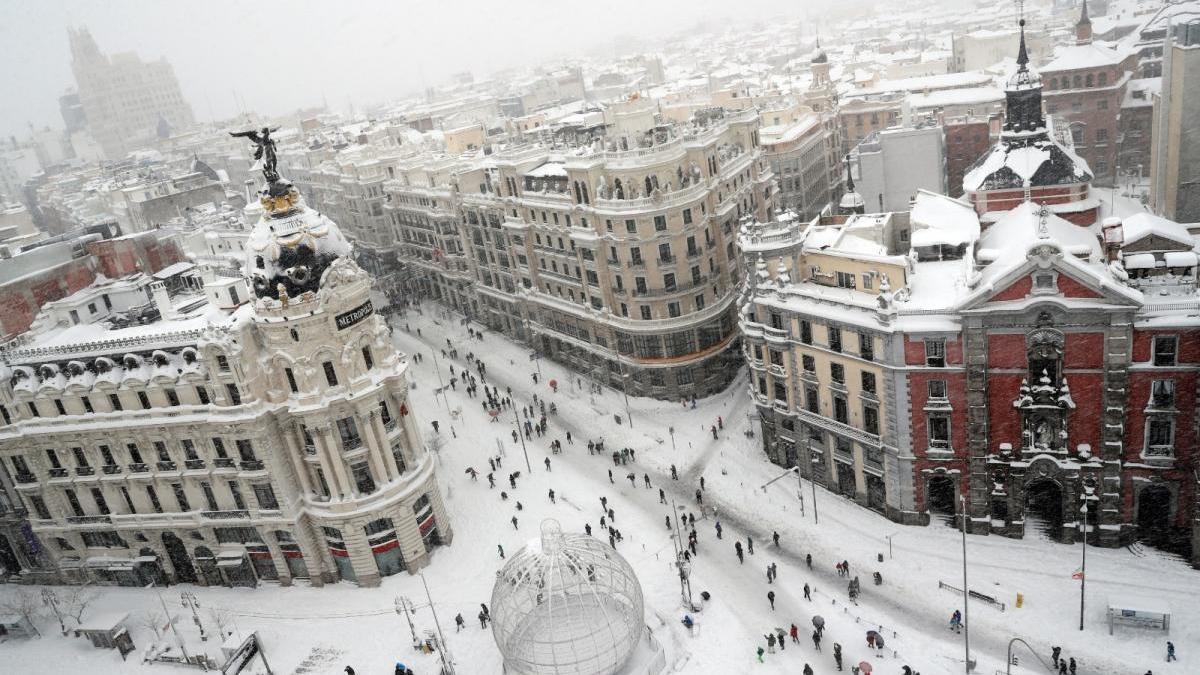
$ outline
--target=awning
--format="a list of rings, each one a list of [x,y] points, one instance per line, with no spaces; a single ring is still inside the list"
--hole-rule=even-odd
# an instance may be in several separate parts
[[[121,567],[127,569],[132,569],[133,561],[127,558],[122,558],[106,556],[89,557],[86,561],[86,566],[96,568]]]
[[[134,562],[139,564],[148,563],[152,563],[157,561],[157,556],[149,555],[137,556],[139,557],[134,558]]]
[[[242,558],[236,559],[224,559],[220,560],[217,564],[218,567],[239,567],[242,563]]]
[[[1123,265],[1127,270],[1136,269],[1155,269],[1156,263],[1154,255],[1149,253],[1141,253],[1125,256],[1123,260]]]
[[[241,560],[245,554],[245,550],[225,550],[218,552],[216,557],[221,560]]]
[[[160,270],[152,275],[154,279],[160,280],[164,280],[191,270],[196,266],[190,262],[179,262],[168,266]]]
[[[1165,257],[1166,267],[1177,268],[1193,267],[1197,266],[1197,254],[1192,251],[1171,251],[1165,253]]]

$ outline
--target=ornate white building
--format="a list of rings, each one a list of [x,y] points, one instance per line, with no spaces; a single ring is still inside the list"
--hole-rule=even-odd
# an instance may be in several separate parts
[[[330,219],[305,206],[291,184],[276,177],[262,194],[263,211],[248,240],[246,273],[254,298],[222,297],[231,286],[211,283],[203,296],[184,286],[173,296],[162,282],[138,274],[104,287],[75,326],[40,321],[17,343],[0,353],[0,466],[0,475],[28,513],[32,537],[1,543],[58,572],[60,580],[143,586],[151,581],[241,585],[309,579],[313,586],[344,579],[372,587],[384,576],[426,565],[431,548],[452,538],[433,468],[408,401],[407,362],[393,347],[386,322],[374,313],[369,297],[371,279],[350,257],[351,247]],[[152,322],[120,328],[123,318],[136,314]]]

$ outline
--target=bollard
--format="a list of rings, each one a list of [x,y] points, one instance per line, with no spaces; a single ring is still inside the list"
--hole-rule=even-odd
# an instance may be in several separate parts
[[[1023,605],[1023,593],[1016,593],[1016,599],[1015,606],[1020,609]]]

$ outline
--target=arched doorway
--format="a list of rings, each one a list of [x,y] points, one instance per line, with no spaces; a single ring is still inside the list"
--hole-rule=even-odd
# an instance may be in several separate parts
[[[1027,485],[1025,493],[1025,533],[1057,541],[1061,541],[1063,521],[1063,502],[1062,487],[1052,480],[1042,479]]]
[[[150,547],[142,547],[139,551],[138,555],[139,559],[135,567],[138,585],[144,587],[152,584],[157,585],[165,585],[165,576],[159,563],[157,554]]]
[[[953,479],[946,475],[934,475],[928,479],[926,487],[926,506],[932,520],[935,515],[948,525],[954,526],[956,509],[955,502],[955,484]]]
[[[1174,497],[1168,487],[1158,484],[1145,486],[1138,494],[1137,509],[1138,540],[1148,545],[1189,558],[1191,554],[1191,542],[1186,529],[1172,527],[1172,504]]]
[[[163,542],[175,573],[175,583],[196,583],[197,579],[196,573],[183,542],[173,532],[164,532],[162,536]]]

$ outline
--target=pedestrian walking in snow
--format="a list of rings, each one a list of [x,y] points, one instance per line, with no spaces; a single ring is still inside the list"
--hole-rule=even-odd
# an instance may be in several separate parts
[[[355,675],[355,670],[350,666],[346,666],[344,669],[345,674],[348,675]]]
[[[606,522],[606,517],[602,515],[599,521],[600,527],[602,530],[607,529]]]
[[[803,588],[804,598],[809,601],[812,600],[810,592],[811,590],[809,584],[805,583]]]
[[[754,547],[752,538],[749,536],[747,536],[748,551],[752,556],[754,553]]]
[[[1061,646],[1052,646],[1052,662],[1057,669],[1061,653]]]
[[[670,467],[670,471],[672,480],[678,480],[677,468],[673,463]]]
[[[807,567],[811,570],[812,568],[812,558],[811,554],[806,554],[806,563]]]
[[[516,478],[515,474],[509,474],[508,478],[511,490],[516,488]]]
[[[660,488],[659,490],[660,504],[666,504],[665,494],[664,490]]]
[[[766,577],[769,584],[773,583],[772,573],[770,565],[766,565]]]
[[[719,520],[715,522],[715,528],[716,534],[718,539],[721,539],[723,530]],[[740,543],[738,546],[740,547]]]
[[[811,637],[814,645],[815,650],[819,652],[821,651],[820,645],[821,641],[821,632],[817,630],[814,630]]]
[[[760,646],[758,646],[756,652],[757,659],[759,663],[764,663],[763,656],[765,650]],[[352,670],[350,675],[353,675]]]
[[[495,487],[495,481],[493,472],[486,475],[489,482],[489,488],[492,489]]]
[[[636,474],[630,471],[626,476],[630,483],[631,483],[631,487],[636,487]]]
[[[608,508],[607,513],[610,523],[615,522],[615,514],[613,508]]]
[[[488,618],[486,614],[482,611],[478,613],[477,617],[480,623],[482,629],[487,629],[487,622]]]
[[[515,530],[519,529],[518,526],[518,518],[514,515],[511,520]]]
[[[457,613],[455,618],[455,622],[457,627],[456,632],[461,631],[465,626],[465,622],[461,613]]]
[[[435,432],[435,433],[439,433],[439,424],[437,420],[433,420],[432,422],[432,426]]]
[[[697,489],[695,493],[695,497],[698,504],[703,504],[703,499],[702,495],[701,490]]]
[[[572,435],[570,431],[566,431],[566,438],[568,442],[568,444],[572,444],[573,446],[573,440]]]
[[[608,477],[610,481],[610,484],[614,484],[613,475],[612,471],[610,468],[608,471]]]
[[[1066,659],[1062,659],[1059,663],[1059,675],[1067,675],[1067,663]]]
[[[779,546],[780,535],[777,531],[773,531],[773,533],[772,537],[774,545],[778,548]]]
[[[767,641],[767,653],[775,653],[775,649],[776,639],[774,635],[769,633],[764,636]]]
[[[665,516],[665,520],[666,528],[671,531],[672,527],[670,517],[671,516]]]
[[[549,499],[553,505],[556,503],[555,498],[555,493],[553,489],[549,489],[548,494]]]
[[[792,623],[789,632],[791,639],[793,643],[798,643],[798,628],[796,624]]]
[[[1076,675],[1076,670],[1077,666],[1074,657],[1070,657],[1069,662],[1068,670],[1071,675]]]
[[[1173,642],[1167,640],[1167,655],[1166,660],[1167,662],[1176,661],[1177,659]]]
[[[652,487],[650,479],[648,473],[644,473],[643,477],[644,487],[647,489],[651,489]]]
[[[738,558],[740,563],[744,563],[744,559],[742,546],[740,542],[735,542],[735,552]]]
[[[960,611],[956,609],[953,613],[950,622],[950,629],[957,633],[961,633],[961,628],[962,616]]]
[[[544,463],[546,471],[551,471],[551,461],[548,457],[544,459]]]
[[[803,675],[813,675],[814,672],[810,665],[806,663],[803,670]]]
[[[772,611],[774,608],[775,595],[774,591],[768,591],[767,595]]]
[[[466,473],[471,477],[472,481],[477,481],[477,477],[478,473],[473,467],[467,467]]]
[[[505,559],[505,554],[502,545],[498,544],[497,546],[498,548],[499,556],[501,559]]]
[[[515,505],[517,510],[519,511],[523,510],[523,506],[521,502],[517,501]]]
[[[722,430],[723,430],[723,418],[719,415],[717,420],[718,428]]]
[[[773,580],[777,579],[777,564],[773,562],[770,566],[772,579]]]
[[[842,651],[840,643],[835,643],[833,649],[833,654],[836,666],[838,671],[843,671],[842,660]]]
[[[615,548],[615,543],[616,543],[614,531],[610,529],[609,534],[609,539],[610,547]]]
[[[700,489],[703,491],[705,488],[705,480],[704,476],[700,476],[699,481]]]
[[[848,561],[843,560],[842,565],[843,571],[846,577],[850,576],[850,569]]]
[[[592,528],[589,522],[588,524],[585,524],[585,533],[589,536],[591,536],[592,532]]]
[[[711,433],[714,440],[718,439],[718,434],[717,429],[715,425],[711,426]]]

